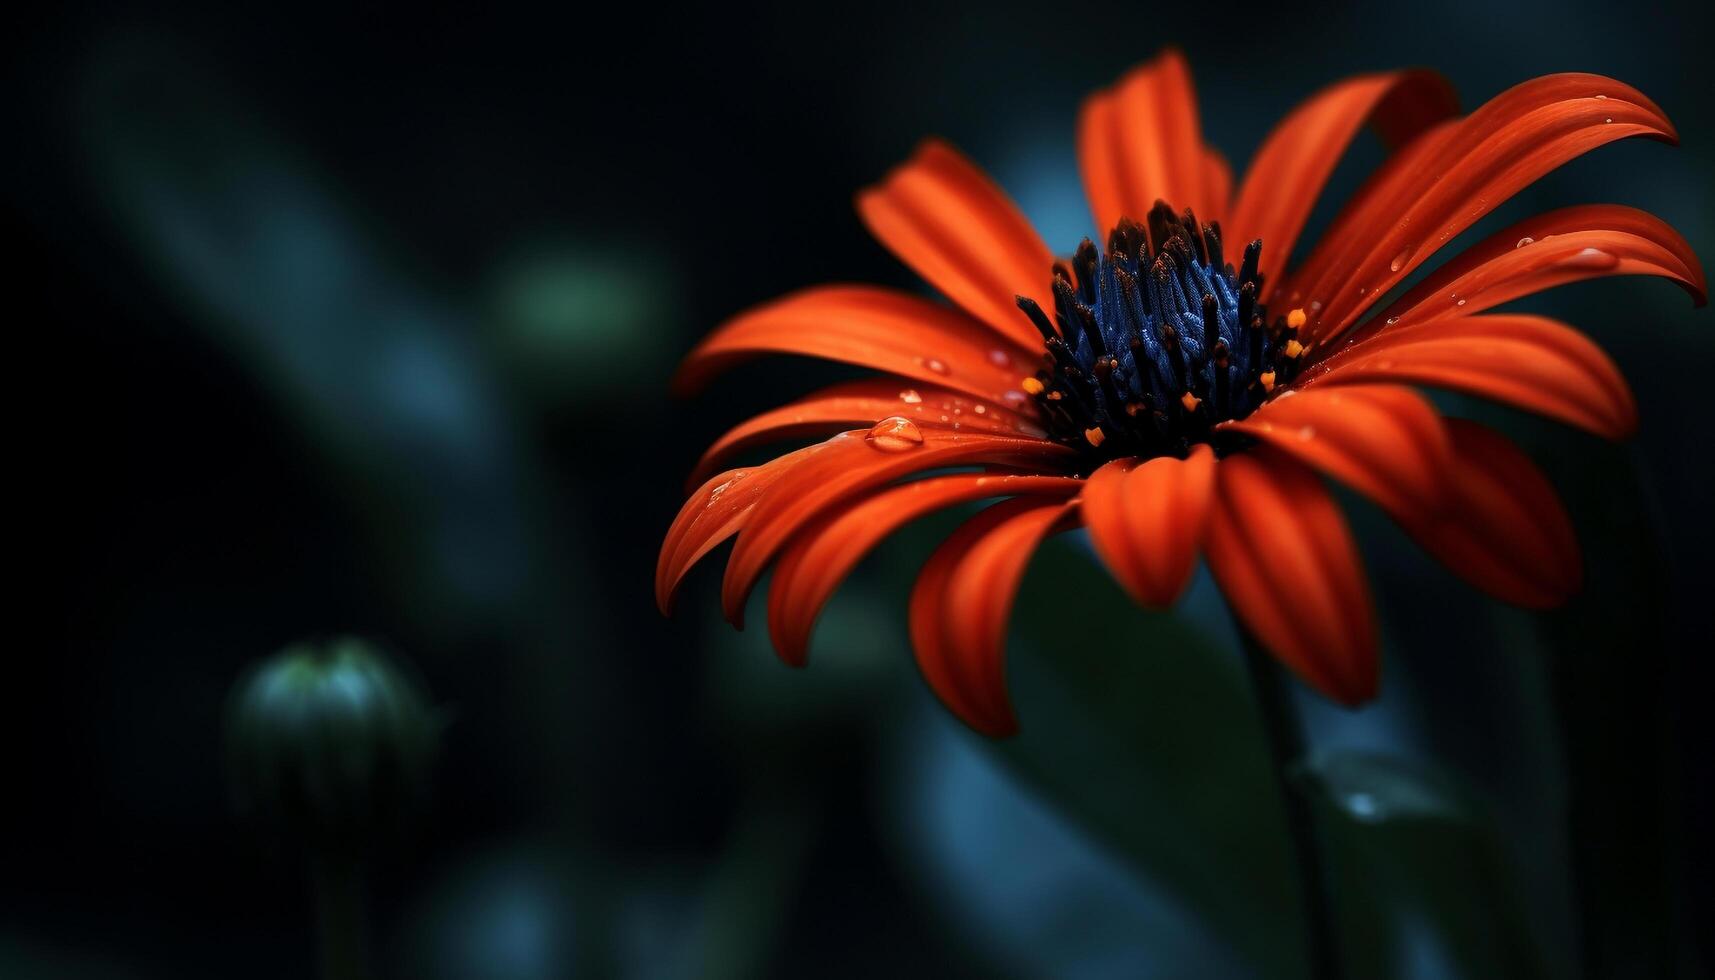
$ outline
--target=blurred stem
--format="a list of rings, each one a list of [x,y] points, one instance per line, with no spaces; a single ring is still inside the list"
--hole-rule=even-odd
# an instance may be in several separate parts
[[[1316,980],[1338,980],[1343,974],[1321,841],[1309,796],[1294,789],[1291,770],[1305,755],[1304,729],[1281,665],[1241,625],[1238,630],[1262,725],[1270,753],[1292,846],[1305,922],[1309,975]]]
[[[313,859],[312,869],[316,908],[321,977],[325,980],[367,980],[370,976],[361,867],[356,859],[342,855],[318,854]]]

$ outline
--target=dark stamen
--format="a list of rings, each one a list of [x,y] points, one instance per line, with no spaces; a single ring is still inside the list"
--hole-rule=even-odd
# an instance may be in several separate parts
[[[1218,451],[1236,438],[1214,428],[1222,421],[1246,417],[1299,368],[1295,331],[1279,316],[1272,323],[1259,299],[1261,240],[1247,244],[1238,270],[1227,264],[1219,224],[1202,225],[1190,209],[1178,213],[1159,200],[1140,223],[1124,217],[1107,234],[1105,252],[1087,238],[1078,246],[1069,267],[1058,263],[1051,269],[1052,317],[1029,297],[1016,297],[1017,305],[1043,339],[1047,357],[1043,370],[1027,382],[1053,438],[1101,457],[1183,455],[1193,443],[1214,441]]]

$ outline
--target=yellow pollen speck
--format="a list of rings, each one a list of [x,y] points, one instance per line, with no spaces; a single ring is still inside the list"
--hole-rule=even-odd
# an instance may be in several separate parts
[[[1304,309],[1300,308],[1295,308],[1288,313],[1286,321],[1289,328],[1296,329],[1302,328],[1307,322],[1307,316]]]
[[[1298,340],[1293,339],[1288,341],[1284,347],[1282,352],[1284,356],[1290,359],[1296,359],[1303,353],[1304,347]]]
[[[1271,371],[1267,371],[1260,375],[1259,380],[1266,393],[1273,391],[1275,384],[1275,372]]]
[[[1036,378],[1032,377],[1022,379],[1021,386],[1026,393],[1033,395],[1040,395],[1044,390],[1044,386],[1042,382]]]
[[[1105,439],[1105,434],[1100,427],[1096,427],[1085,430],[1084,435],[1087,441],[1094,447],[1099,447]]]
[[[1192,393],[1188,391],[1182,395],[1181,402],[1185,410],[1189,412],[1194,411],[1198,408],[1201,400]]]

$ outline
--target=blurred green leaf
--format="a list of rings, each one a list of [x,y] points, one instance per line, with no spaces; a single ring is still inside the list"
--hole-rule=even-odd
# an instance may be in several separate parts
[[[1345,819],[1362,824],[1376,824],[1404,820],[1443,820],[1461,823],[1470,823],[1470,814],[1452,786],[1394,758],[1350,752],[1337,752],[1320,755],[1297,766],[1293,781],[1303,790],[1318,794]]]
[[[1400,758],[1352,752],[1323,753],[1300,765],[1293,780],[1298,791],[1312,794],[1320,810],[1343,953],[1351,977],[1415,977],[1524,978],[1546,975],[1531,936],[1520,893],[1493,827],[1469,793],[1444,773]]]
[[[1087,551],[1052,543],[1032,565],[1016,615],[1008,669],[1023,733],[996,747],[1015,769],[1058,807],[1182,902],[1267,976],[1296,976],[1303,969],[1302,934],[1280,803],[1249,692],[1233,656],[1177,616],[1144,612],[1127,599]]]

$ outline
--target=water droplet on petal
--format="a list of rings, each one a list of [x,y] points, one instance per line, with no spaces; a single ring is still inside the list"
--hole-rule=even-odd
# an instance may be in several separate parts
[[[1533,238],[1527,236],[1518,240],[1514,248],[1521,248],[1534,242]]]
[[[1608,97],[1604,94],[1599,94],[1593,97],[1598,100],[1606,100]]]
[[[877,422],[868,433],[865,438],[869,445],[878,451],[894,453],[908,451],[922,445],[924,438],[916,424],[910,420],[899,416],[893,416]]]
[[[908,389],[900,392],[899,397],[903,403],[915,405],[920,404],[922,400],[920,393],[912,389]]]
[[[1000,399],[1009,405],[1016,407],[1023,404],[1027,399],[1026,395],[1022,392],[1017,390],[1007,390],[1002,395]]]
[[[988,357],[991,363],[998,367],[1006,368],[1011,366],[1011,357],[1005,350],[999,349],[993,349],[989,352]]]
[[[1596,248],[1585,248],[1557,263],[1562,268],[1599,270],[1611,269],[1619,264],[1619,256]]]
[[[1395,272],[1399,272],[1411,259],[1414,253],[1412,247],[1407,247],[1394,256],[1390,262],[1390,271]]]
[[[1450,299],[1453,300],[1455,306],[1466,306],[1467,300],[1456,295],[1458,294],[1450,293]]]
[[[986,414],[986,405],[978,404],[973,407],[974,413],[980,415]]]
[[[1604,123],[1611,124],[1613,121],[1611,117],[1604,118]]]
[[[950,369],[945,362],[935,358],[919,358],[919,361],[925,368],[934,373],[942,375],[946,375],[950,374]]]
[[[1296,433],[1296,437],[1302,441],[1308,441],[1314,438],[1315,434],[1315,429],[1311,426],[1303,426]]]
[[[1395,324],[1399,321],[1400,317],[1399,315],[1395,315],[1387,318],[1385,322],[1389,325]]]

